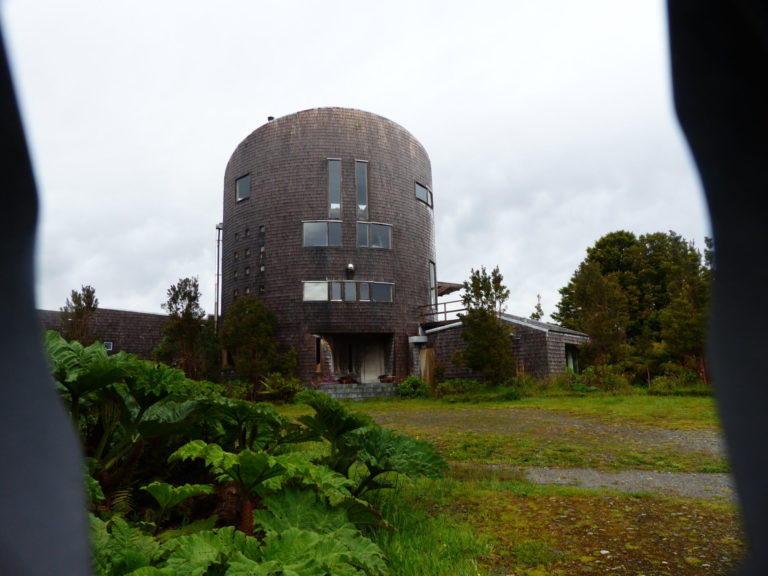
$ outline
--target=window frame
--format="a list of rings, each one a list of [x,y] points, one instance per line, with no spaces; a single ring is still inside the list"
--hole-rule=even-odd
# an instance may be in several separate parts
[[[417,200],[425,204],[431,208],[433,207],[433,193],[429,187],[417,181],[414,181],[415,196]],[[423,190],[420,196],[420,189]]]
[[[241,202],[250,198],[251,196],[251,191],[250,172],[240,177],[235,180],[235,199],[237,203]],[[240,185],[244,182],[245,186]]]
[[[374,222],[364,222],[358,221],[356,227],[357,237],[356,244],[358,248],[367,248],[379,250],[391,250],[393,246],[393,225],[389,224]],[[378,236],[373,231],[387,229],[387,246],[374,245],[374,238]]]
[[[340,158],[326,158],[327,165],[328,183],[328,219],[341,219],[342,215],[342,167]]]
[[[302,246],[306,248],[323,247],[340,247],[343,245],[342,230],[341,226],[342,222],[339,220],[309,220],[307,221],[302,221]],[[319,224],[324,225],[325,230],[323,243],[307,243],[307,235],[308,225],[317,225]],[[332,227],[336,231],[332,232]]]
[[[356,212],[358,220],[369,220],[369,185],[368,166],[369,162],[366,160],[359,160],[355,159],[355,179],[356,201]]]

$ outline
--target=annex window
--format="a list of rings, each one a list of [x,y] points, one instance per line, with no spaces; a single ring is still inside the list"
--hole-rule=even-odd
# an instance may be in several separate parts
[[[415,195],[417,199],[431,207],[433,204],[433,199],[431,190],[425,186],[417,182],[415,184]]]
[[[328,169],[328,192],[329,212],[328,217],[334,219],[341,219],[341,161],[338,159],[327,159]]]
[[[303,301],[328,301],[328,283],[323,281],[324,282],[304,282],[303,289]]]
[[[387,224],[378,224],[357,222],[357,243],[358,247],[364,247],[384,249],[390,249],[392,246],[392,226]]]
[[[238,202],[249,198],[251,193],[250,188],[250,175],[248,174],[237,179],[235,184],[236,200]]]
[[[368,220],[368,162],[356,160],[355,165],[356,190],[357,204],[357,220]]]
[[[303,247],[328,246],[342,246],[341,229],[341,222],[322,221],[318,222],[303,222]]]
[[[393,284],[377,283],[371,283],[371,300],[375,302],[393,302]]]

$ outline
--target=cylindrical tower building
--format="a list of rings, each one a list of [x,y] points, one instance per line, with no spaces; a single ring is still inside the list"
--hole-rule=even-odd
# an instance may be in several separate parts
[[[260,298],[275,312],[282,342],[297,349],[299,375],[303,380],[375,382],[384,377],[404,378],[409,372],[408,337],[418,334],[420,306],[436,303],[437,293],[431,172],[429,157],[420,143],[401,126],[374,114],[352,109],[323,108],[303,111],[271,121],[252,132],[237,148],[228,162],[224,182],[222,256],[222,308],[224,316],[234,300],[247,294]]]

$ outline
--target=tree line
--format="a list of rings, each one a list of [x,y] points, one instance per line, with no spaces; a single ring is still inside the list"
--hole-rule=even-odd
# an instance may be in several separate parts
[[[293,380],[297,361],[294,349],[282,350],[276,337],[277,323],[273,313],[261,300],[251,296],[240,297],[224,315],[218,334],[213,318],[208,316],[200,304],[201,294],[197,278],[181,278],[167,289],[166,301],[160,305],[168,314],[162,341],[154,351],[154,359],[179,368],[191,379],[218,382],[225,371],[232,378],[255,385],[247,387],[247,393],[253,396],[264,388],[276,393],[275,387],[297,390],[299,386]],[[60,310],[63,337],[68,340],[75,340],[86,346],[94,342],[98,336],[90,331],[89,324],[99,305],[93,286],[85,285],[79,290],[73,290]]]
[[[684,370],[695,373],[704,381],[708,381],[705,359],[706,332],[713,270],[713,242],[706,238],[704,253],[700,252],[692,241],[688,241],[673,231],[637,235],[626,231],[617,231],[604,235],[591,247],[566,286],[560,290],[561,299],[552,318],[562,326],[588,333],[591,342],[582,350],[585,360],[604,371],[611,367],[626,374],[634,384],[649,384],[654,377]]]

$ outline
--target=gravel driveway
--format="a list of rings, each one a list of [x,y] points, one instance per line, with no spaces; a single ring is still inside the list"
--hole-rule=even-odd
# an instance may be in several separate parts
[[[429,429],[453,430],[510,436],[521,433],[543,434],[549,437],[560,439],[589,436],[599,444],[620,439],[623,444],[640,450],[659,448],[701,456],[723,457],[725,449],[722,437],[717,430],[683,430],[636,424],[622,421],[615,422],[557,411],[524,408],[498,409],[477,406],[459,409],[445,409],[370,412],[372,416],[382,425],[412,433],[423,431],[428,436]],[[539,484],[570,485],[588,488],[610,488],[627,492],[655,492],[679,497],[736,499],[731,475],[723,473],[675,472],[628,469],[613,471],[588,468],[571,468],[528,466],[513,468],[524,474],[529,481]],[[513,469],[510,465],[474,462],[473,466]]]

